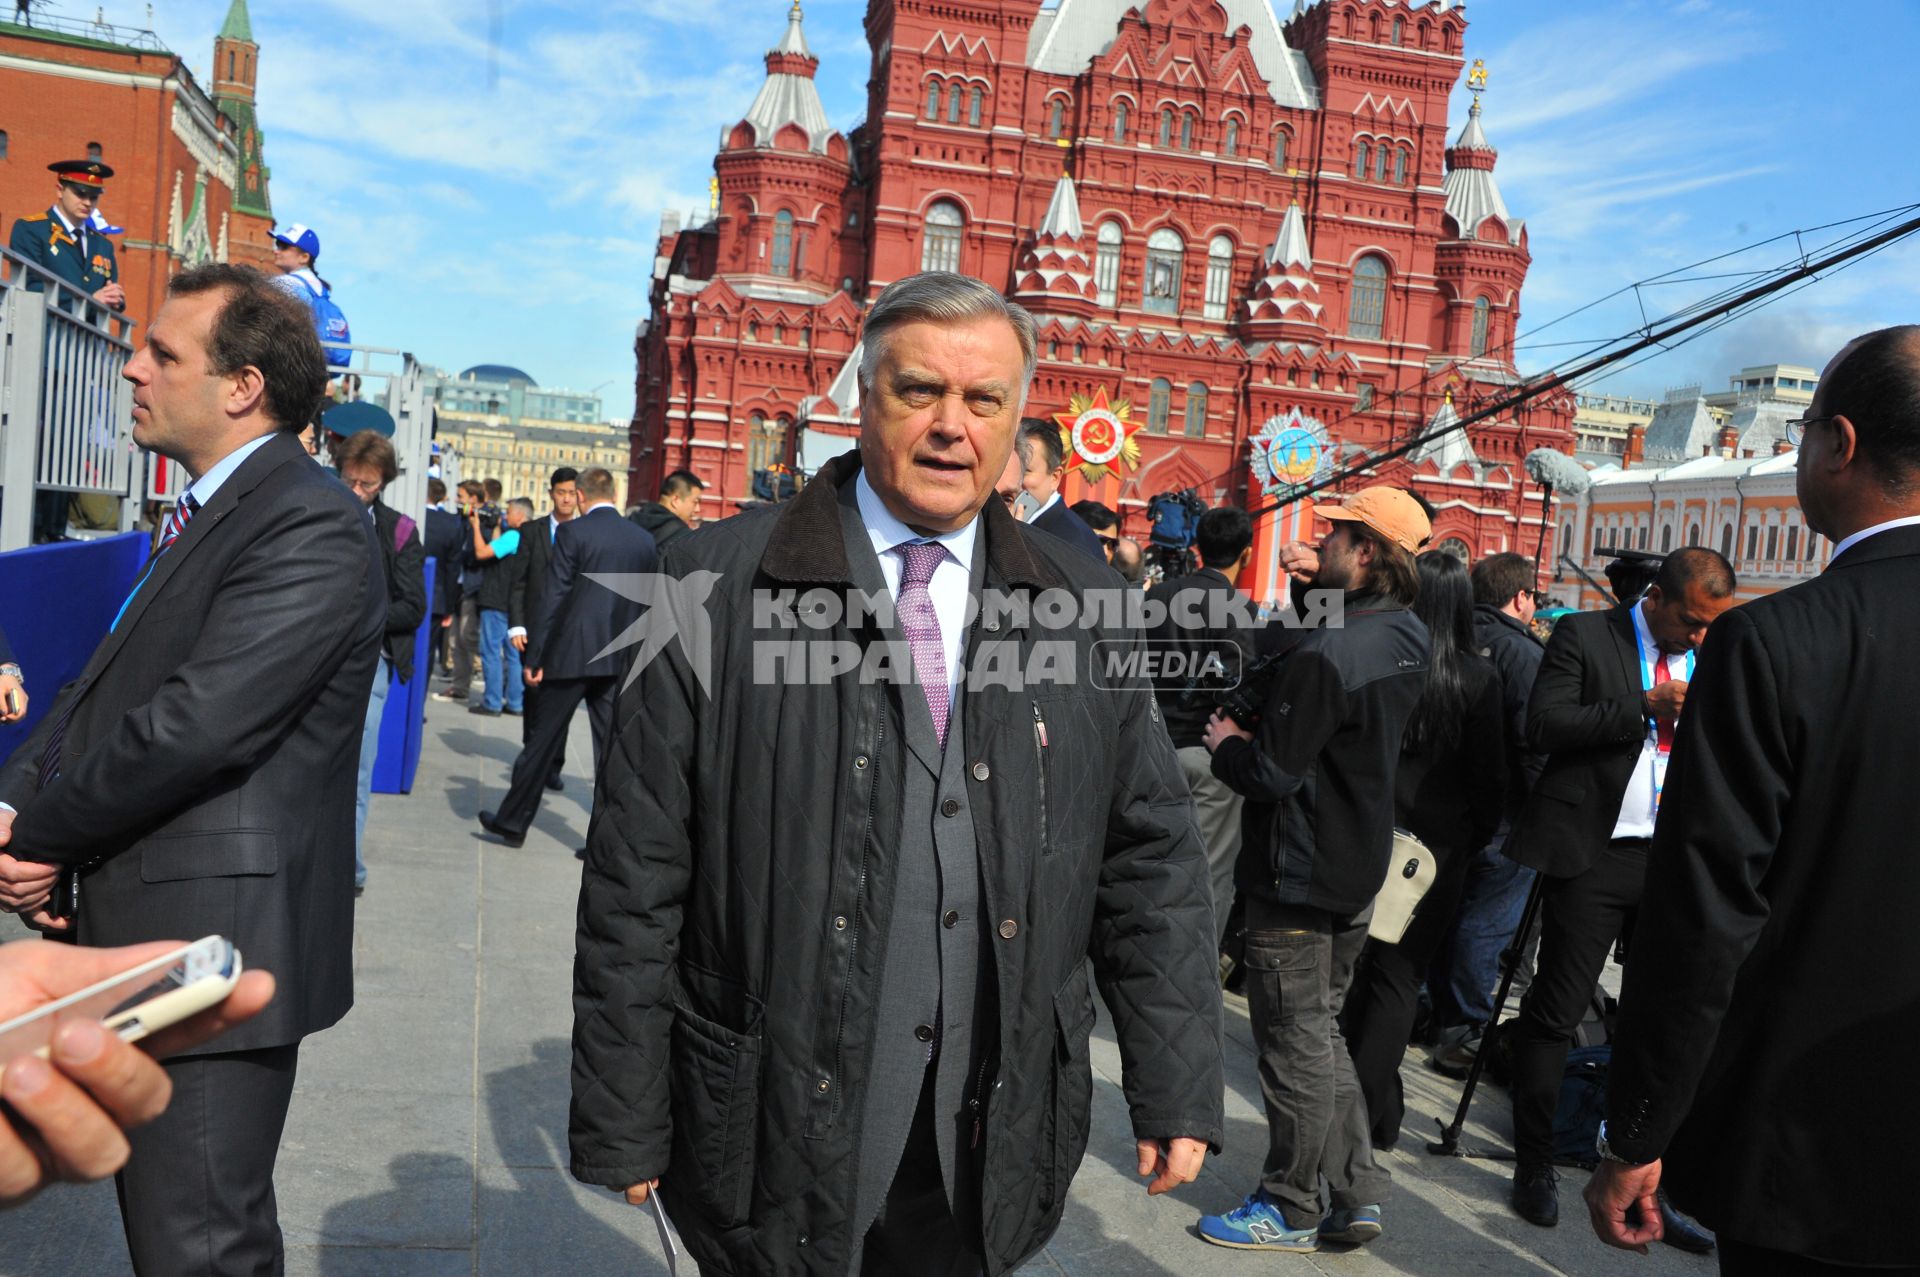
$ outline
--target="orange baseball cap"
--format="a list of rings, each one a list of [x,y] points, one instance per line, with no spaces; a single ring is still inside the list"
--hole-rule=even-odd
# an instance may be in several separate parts
[[[1383,537],[1410,553],[1417,553],[1431,538],[1431,523],[1418,501],[1405,489],[1383,485],[1365,488],[1338,506],[1316,506],[1313,513],[1330,521],[1356,521],[1364,524]]]

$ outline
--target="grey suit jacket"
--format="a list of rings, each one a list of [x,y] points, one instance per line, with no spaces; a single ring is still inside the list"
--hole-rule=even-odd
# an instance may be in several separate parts
[[[99,947],[221,933],[236,942],[247,966],[272,971],[279,991],[264,1013],[205,1048],[228,1051],[287,1044],[336,1021],[351,1006],[352,879],[358,748],[384,623],[387,596],[372,519],[339,480],[312,464],[294,436],[282,433],[247,458],[146,573],[119,621],[37,730],[0,771],[0,798],[17,808],[9,851],[28,859],[82,867],[77,940]],[[39,787],[40,762],[55,722],[69,717],[56,777]]]

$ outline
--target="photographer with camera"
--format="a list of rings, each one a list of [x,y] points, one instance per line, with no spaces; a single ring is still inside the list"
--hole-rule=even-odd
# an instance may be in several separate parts
[[[1260,1183],[1238,1208],[1199,1220],[1202,1239],[1235,1248],[1311,1252],[1323,1241],[1362,1243],[1379,1236],[1389,1176],[1373,1160],[1368,1118],[1338,1019],[1366,935],[1369,907],[1386,879],[1394,831],[1393,784],[1401,744],[1427,680],[1431,646],[1427,630],[1409,609],[1419,590],[1414,556],[1432,535],[1429,518],[1412,493],[1377,485],[1358,492],[1343,506],[1319,506],[1314,513],[1335,524],[1320,546],[1312,586],[1344,595],[1344,616],[1334,627],[1307,631],[1278,665],[1254,726],[1215,712],[1203,734],[1215,775],[1246,798],[1236,885],[1247,899],[1245,947],[1248,997],[1269,1129],[1269,1149]],[[1321,1197],[1322,1176],[1330,1183],[1330,1201]]]
[[[471,544],[473,520],[477,517],[480,524],[482,541],[490,540],[498,522],[497,513],[490,515],[486,507],[485,489],[479,480],[465,480],[458,485],[457,513],[462,525],[462,536],[459,551],[460,595],[450,628],[452,632],[452,669],[449,687],[432,695],[436,701],[465,701],[469,696],[480,647],[479,594],[485,576],[484,566],[474,557]]]

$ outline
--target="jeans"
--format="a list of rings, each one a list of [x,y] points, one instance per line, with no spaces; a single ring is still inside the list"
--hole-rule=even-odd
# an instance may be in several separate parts
[[[363,855],[364,830],[369,809],[372,778],[377,754],[380,729],[391,678],[391,666],[383,653],[378,658],[362,734],[359,763],[356,812],[355,865],[355,887],[364,886],[367,876]]]
[[[508,641],[508,615],[504,610],[485,609],[480,612],[480,650],[484,690],[484,707],[490,711],[500,711],[503,707],[517,714],[523,711],[524,684],[520,651]]]
[[[1374,1163],[1367,1112],[1338,1020],[1366,935],[1368,913],[1344,918],[1308,907],[1276,905],[1253,897],[1248,900],[1245,955],[1248,994],[1261,1089],[1269,1127],[1269,1148],[1260,1183],[1293,1228],[1314,1227],[1329,1211],[1381,1204],[1389,1194],[1389,1175]],[[1319,1183],[1324,1174],[1330,1189],[1330,1202],[1322,1203]]]
[[[1517,929],[1536,872],[1513,861],[1503,853],[1504,833],[1471,857],[1453,931],[1436,956],[1428,977],[1435,1023],[1441,1029],[1489,1023],[1494,1013],[1493,994],[1500,978],[1499,957]]]

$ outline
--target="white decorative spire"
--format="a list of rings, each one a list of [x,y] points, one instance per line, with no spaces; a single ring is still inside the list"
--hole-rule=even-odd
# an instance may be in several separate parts
[[[1274,242],[1263,254],[1264,276],[1256,281],[1247,305],[1247,324],[1260,327],[1261,335],[1292,340],[1311,341],[1324,340],[1319,284],[1313,279],[1313,262],[1302,210],[1297,202],[1290,203]]]
[[[1479,462],[1465,431],[1458,426],[1459,420],[1449,391],[1423,433],[1426,437],[1408,456],[1409,464],[1416,467],[1430,460],[1441,474],[1448,474],[1463,463],[1478,468]],[[1438,431],[1446,431],[1437,437],[1433,437]]]
[[[1037,233],[1040,238],[1064,238],[1077,240],[1085,233],[1078,204],[1076,188],[1069,174],[1063,173],[1057,182],[1045,215]]]
[[[1294,267],[1310,272],[1312,268],[1312,257],[1300,208],[1296,201],[1289,206],[1274,244],[1270,246],[1264,257],[1268,266],[1281,268]]]
[[[800,0],[794,0],[790,10],[788,27],[781,40],[770,52],[788,54],[795,54],[805,57],[813,57],[805,40],[802,27],[803,15]]]
[[[1490,218],[1497,219],[1510,245],[1520,244],[1524,222],[1511,217],[1493,175],[1498,153],[1482,129],[1480,94],[1486,86],[1487,76],[1483,62],[1476,60],[1468,76],[1468,85],[1473,94],[1467,122],[1446,154],[1447,170],[1443,185],[1445,212],[1452,218],[1461,239],[1477,239],[1480,227]]]
[[[755,146],[772,146],[779,130],[793,124],[806,134],[810,152],[825,153],[833,132],[813,78],[819,61],[810,51],[803,35],[801,6],[796,0],[790,11],[788,27],[780,42],[766,54],[767,77],[744,119],[754,130]]]

